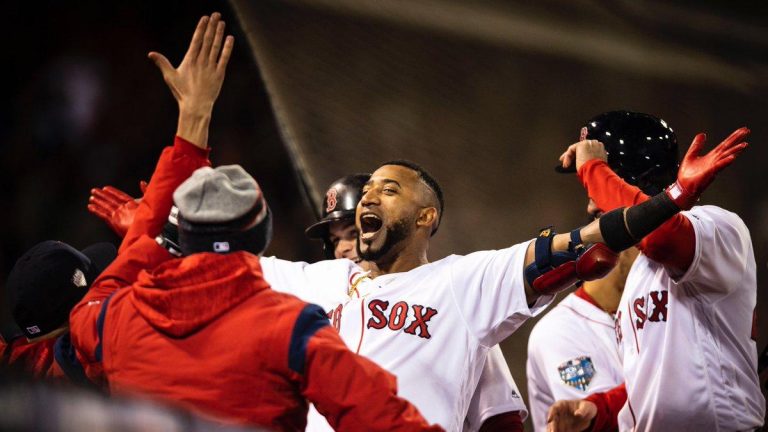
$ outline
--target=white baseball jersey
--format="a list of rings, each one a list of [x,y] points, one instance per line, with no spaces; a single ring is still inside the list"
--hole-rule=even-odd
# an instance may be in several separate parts
[[[628,398],[618,417],[620,430],[674,430],[719,431],[751,430],[763,424],[765,401],[760,391],[756,369],[757,354],[755,342],[750,339],[752,318],[756,302],[756,267],[749,231],[737,215],[715,206],[699,206],[683,214],[691,221],[695,231],[695,256],[690,267],[682,277],[673,280],[662,265],[640,254],[631,268],[617,313],[617,328]]]
[[[508,336],[528,318],[541,311],[551,300],[552,296],[540,298],[532,308],[528,307],[525,296],[523,270],[527,242],[497,251],[483,251],[464,256],[453,255],[438,261],[421,266],[408,272],[387,274],[375,278],[355,277],[353,285],[349,279],[361,270],[344,259],[313,264],[291,263],[271,258],[261,259],[265,278],[277,290],[292,293],[331,310],[331,320],[350,349],[374,361],[398,377],[399,394],[413,403],[429,422],[440,424],[449,431],[460,431],[489,349]],[[338,297],[338,291],[349,292],[352,284],[351,295],[335,305],[326,302]]]
[[[527,365],[528,395],[533,425],[536,431],[545,431],[548,408],[557,400],[570,399],[581,399],[593,393],[610,390],[624,381],[614,326],[614,317],[597,306],[572,292],[541,319],[534,327],[529,337]]]
[[[516,411],[520,413],[521,418],[524,422],[528,415],[528,411],[512,376],[499,345],[496,345],[489,351],[481,373],[480,379],[470,402],[468,411],[464,421],[463,432],[477,432],[484,422],[491,417],[504,413]]]

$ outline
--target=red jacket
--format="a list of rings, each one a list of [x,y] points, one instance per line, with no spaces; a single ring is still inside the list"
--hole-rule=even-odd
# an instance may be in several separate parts
[[[163,221],[156,213],[169,213],[171,201],[166,198],[192,171],[173,162],[172,154],[185,148],[178,140],[173,150],[164,152],[117,258],[95,282],[88,293],[72,312],[70,322],[74,345],[92,362],[102,362],[111,390],[118,393],[143,393],[174,401],[202,413],[238,423],[255,424],[282,430],[304,430],[309,399],[337,430],[429,430],[427,423],[414,407],[396,395],[395,378],[374,364],[348,350],[319,307],[305,303],[292,296],[272,291],[262,277],[258,257],[245,252],[227,254],[201,253],[176,260],[151,237],[159,232]]]

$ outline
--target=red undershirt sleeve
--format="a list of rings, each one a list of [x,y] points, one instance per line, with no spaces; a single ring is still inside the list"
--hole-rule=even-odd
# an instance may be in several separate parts
[[[675,275],[682,275],[687,270],[693,261],[695,250],[695,234],[693,226],[688,218],[681,214],[677,214],[647,236],[638,244],[638,248],[649,258],[670,268]],[[583,164],[578,171],[578,176],[587,191],[588,195],[603,212],[609,211],[621,207],[629,207],[646,201],[651,198],[637,187],[632,185],[628,184],[613,172],[605,161],[594,159]]]
[[[606,392],[594,393],[584,399],[590,401],[597,405],[597,414],[592,423],[592,427],[588,430],[595,432],[613,431],[618,429],[618,413],[627,401],[627,394],[625,384],[622,384]]]
[[[491,417],[485,420],[480,427],[479,432],[521,432],[524,430],[522,418],[519,411],[515,411],[513,412],[508,412],[499,414]]]

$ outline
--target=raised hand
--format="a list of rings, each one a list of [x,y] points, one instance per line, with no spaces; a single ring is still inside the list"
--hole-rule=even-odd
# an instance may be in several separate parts
[[[185,56],[176,69],[165,56],[157,52],[149,52],[148,57],[153,60],[162,73],[164,79],[179,105],[180,115],[177,135],[202,148],[207,148],[208,126],[213,105],[220,92],[224,78],[227,64],[231,55],[234,39],[231,35],[224,38],[225,24],[219,13],[213,13],[211,17],[203,16],[198,23]]]
[[[597,406],[592,402],[585,400],[558,400],[549,409],[547,417],[547,432],[578,432],[586,430],[590,425],[592,420],[597,414]]]
[[[607,153],[605,150],[604,144],[596,140],[583,140],[569,146],[563,154],[559,157],[563,172],[570,171],[578,171],[583,164],[592,159],[599,159],[607,162]]]
[[[711,183],[719,172],[732,163],[735,159],[749,144],[743,140],[750,132],[749,128],[743,127],[737,130],[707,154],[700,155],[701,151],[706,140],[706,135],[701,133],[696,136],[681,163],[678,173],[677,181],[666,190],[667,194],[678,207],[683,210],[690,209],[696,203],[703,192]]]
[[[93,214],[102,219],[120,238],[124,237],[133,220],[140,199],[135,199],[122,191],[111,186],[107,186],[101,189],[97,188],[92,189],[87,208]],[[146,186],[146,182],[141,182],[140,186],[143,192]]]

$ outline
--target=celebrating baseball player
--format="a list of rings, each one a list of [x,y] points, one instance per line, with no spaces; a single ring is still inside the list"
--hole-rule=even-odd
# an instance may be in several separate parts
[[[412,405],[397,396],[394,377],[373,363],[349,351],[319,307],[271,290],[262,277],[258,255],[265,249],[271,237],[271,213],[256,181],[237,165],[209,168],[208,127],[214,102],[219,94],[233,43],[232,36],[224,38],[224,24],[218,13],[200,20],[182,64],[175,69],[162,54],[150,53],[179,104],[179,120],[175,144],[163,152],[115,261],[104,272],[71,314],[73,344],[94,363],[102,362],[112,391],[124,394],[146,394],[173,401],[185,407],[229,422],[258,425],[285,431],[304,430],[308,400],[315,404],[337,430],[401,430],[405,431],[442,430],[436,426],[430,427]],[[173,202],[177,206],[179,220],[178,241],[183,257],[175,260],[161,231]]]
[[[760,391],[756,369],[756,346],[751,337],[753,311],[756,303],[755,261],[748,229],[736,214],[713,205],[696,205],[701,191],[713,180],[718,171],[729,165],[746,147],[747,128],[739,128],[707,155],[700,154],[707,136],[700,134],[695,137],[678,170],[674,134],[665,122],[649,115],[624,111],[606,113],[592,119],[582,131],[582,141],[570,146],[561,157],[562,166],[575,168],[592,201],[604,214],[601,221],[615,208],[654,201],[650,196],[665,187],[677,171],[678,179],[659,196],[685,212],[678,213],[638,244],[640,251],[628,275],[616,315],[616,331],[625,384],[608,392],[592,394],[585,399],[559,401],[552,406],[547,419],[550,430],[561,431],[606,430],[618,428],[622,430],[754,430],[763,424],[765,401]],[[597,139],[608,143],[607,150]],[[636,235],[630,226],[627,235]]]
[[[481,374],[479,383],[471,399],[463,430],[485,432],[522,430],[522,423],[527,415],[527,410],[500,348],[497,344],[490,350]],[[327,190],[321,210],[321,219],[306,229],[306,235],[310,238],[322,240],[326,257],[339,259],[344,258],[357,262],[365,270],[368,264],[357,256],[357,244],[358,234],[354,223],[356,206],[362,196],[362,189],[371,174],[353,174],[341,178],[332,183]],[[313,418],[318,412],[310,410],[309,429],[320,429],[324,422],[320,419]],[[340,317],[340,309],[329,311],[330,317],[336,322]]]
[[[603,215],[600,220],[567,234],[556,235],[547,229],[534,241],[522,243],[503,250],[477,252],[464,256],[453,255],[430,264],[427,259],[430,238],[438,229],[443,210],[442,192],[437,182],[420,166],[408,161],[391,161],[381,165],[366,183],[356,211],[356,224],[359,234],[359,257],[371,263],[366,271],[349,260],[328,261],[314,264],[294,263],[268,258],[262,260],[265,277],[273,286],[288,290],[333,312],[333,321],[349,347],[375,361],[398,376],[401,394],[416,405],[428,420],[439,423],[449,430],[460,430],[489,348],[505,338],[529,317],[537,313],[551,301],[553,295],[580,279],[589,280],[604,276],[615,264],[616,254],[598,242],[606,241],[616,253],[628,248],[681,210],[667,194],[662,193],[645,202],[629,208],[618,208]],[[687,186],[686,196],[694,200],[724,164],[701,170],[680,170],[679,182]]]

